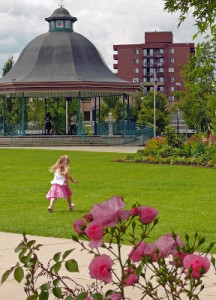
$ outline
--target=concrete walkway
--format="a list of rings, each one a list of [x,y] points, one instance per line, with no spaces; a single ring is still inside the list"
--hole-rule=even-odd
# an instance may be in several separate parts
[[[30,239],[35,239],[37,243],[41,243],[43,246],[39,252],[39,258],[46,265],[47,263],[54,253],[63,252],[74,247],[75,249],[70,256],[79,262],[80,273],[72,273],[73,277],[72,278],[83,285],[89,285],[92,281],[89,276],[88,267],[91,256],[84,251],[80,251],[81,249],[78,244],[70,240],[66,239],[35,236],[26,236]],[[14,250],[21,241],[22,239],[22,235],[13,233],[0,232],[0,279],[3,273],[10,268],[15,265],[18,260],[18,256]],[[16,282],[11,275],[7,281],[2,285],[0,285],[0,300],[22,300],[27,299],[23,289],[23,285]],[[97,146],[99,147],[84,146],[80,147],[74,146],[72,147],[52,147],[48,150],[87,151],[107,152],[126,153],[134,153],[142,147],[130,146],[114,146],[105,147]],[[212,266],[207,275],[205,276],[203,281],[206,286],[200,295],[200,300],[216,300],[216,278],[215,271]],[[130,300],[139,300],[140,296],[139,292],[131,287],[127,287],[127,295]],[[127,256],[130,251],[130,246],[123,246],[123,253]],[[46,149],[43,147],[33,147],[31,148],[24,148],[27,149]],[[149,296],[144,299],[150,300]]]

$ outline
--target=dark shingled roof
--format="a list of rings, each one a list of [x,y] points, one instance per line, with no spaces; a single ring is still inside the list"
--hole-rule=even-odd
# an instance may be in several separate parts
[[[0,79],[0,83],[13,81],[20,82],[45,82],[80,81],[114,82],[125,82],[114,75],[104,62],[101,56],[93,44],[83,36],[74,32],[50,32],[40,35],[31,41],[22,52],[17,62],[7,75]]]
[[[19,92],[25,91],[56,90],[89,90],[124,91],[133,92],[139,88],[138,84],[133,84],[119,78],[109,69],[96,47],[86,38],[80,34],[73,31],[73,26],[70,30],[51,30],[47,33],[40,35],[31,41],[23,50],[14,66],[5,76],[0,79],[0,93]],[[54,11],[52,15],[46,19],[50,24],[59,20],[71,21],[73,25],[77,18],[71,16],[67,10],[61,7]]]

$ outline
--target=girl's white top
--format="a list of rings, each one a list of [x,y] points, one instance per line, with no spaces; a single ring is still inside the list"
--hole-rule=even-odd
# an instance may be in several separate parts
[[[54,178],[54,179],[49,183],[54,184],[64,185],[66,181],[67,180],[65,176],[60,173],[58,169],[55,173]]]

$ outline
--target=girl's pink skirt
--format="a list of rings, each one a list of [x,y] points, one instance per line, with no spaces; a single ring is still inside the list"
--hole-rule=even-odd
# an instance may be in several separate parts
[[[72,191],[71,190],[67,185],[63,185],[53,184],[46,196],[46,199],[50,200],[52,198],[66,198],[66,199],[70,196],[72,195]]]

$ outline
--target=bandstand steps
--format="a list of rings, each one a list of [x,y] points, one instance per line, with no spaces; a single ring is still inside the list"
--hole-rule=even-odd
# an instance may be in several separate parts
[[[24,137],[0,137],[0,147],[3,146],[12,146],[10,147],[17,146],[38,146],[42,147],[51,146],[69,146],[94,145],[94,146],[98,145],[103,146],[101,145],[106,145],[106,141],[104,138],[97,136],[81,136],[83,137],[77,136],[26,136]]]

